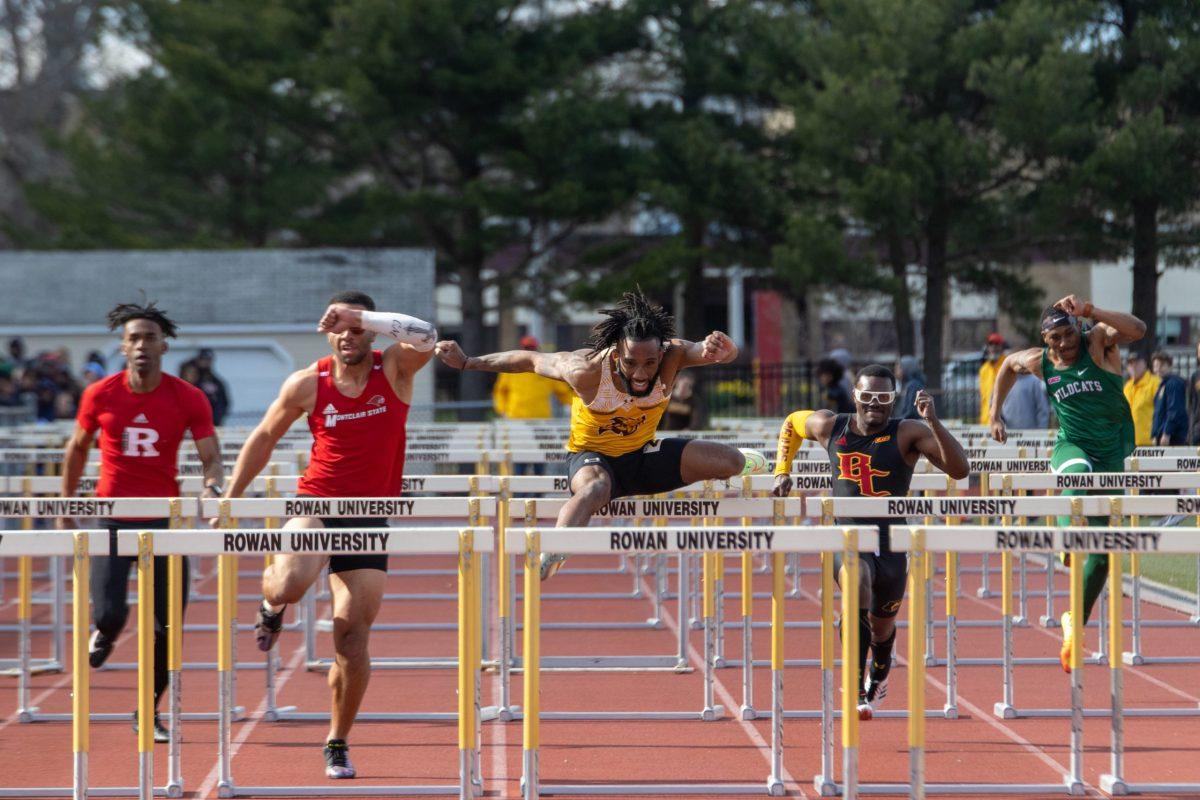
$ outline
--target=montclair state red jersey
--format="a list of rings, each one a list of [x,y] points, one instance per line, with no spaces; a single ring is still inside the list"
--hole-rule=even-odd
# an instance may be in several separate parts
[[[332,372],[332,356],[317,361],[317,388],[315,405],[308,421],[314,439],[309,463],[298,485],[298,493],[321,497],[374,497],[397,496],[401,494],[409,405],[398,398],[384,373],[381,351],[372,351],[373,363],[370,376],[362,393],[356,398],[347,397],[335,387]]]

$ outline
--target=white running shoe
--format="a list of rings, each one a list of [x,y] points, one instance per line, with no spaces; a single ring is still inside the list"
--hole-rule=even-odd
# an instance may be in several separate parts
[[[768,462],[764,454],[757,450],[749,448],[738,448],[743,455],[745,460],[740,475],[751,475],[766,474],[768,471]]]

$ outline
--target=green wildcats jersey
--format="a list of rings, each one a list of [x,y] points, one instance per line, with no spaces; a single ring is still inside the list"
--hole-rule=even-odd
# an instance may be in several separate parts
[[[1081,342],[1079,358],[1071,366],[1060,369],[1053,365],[1045,347],[1042,352],[1042,373],[1049,400],[1059,422],[1058,442],[1070,442],[1080,447],[1095,461],[1115,461],[1131,454],[1135,446],[1135,433],[1130,407],[1124,395],[1122,378],[1095,364],[1088,351],[1086,338]]]

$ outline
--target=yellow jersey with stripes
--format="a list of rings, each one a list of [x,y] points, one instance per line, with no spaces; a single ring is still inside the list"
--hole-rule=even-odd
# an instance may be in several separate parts
[[[636,451],[653,439],[671,397],[660,379],[646,397],[636,397],[617,388],[612,374],[611,350],[602,358],[600,382],[594,399],[587,404],[576,394],[572,400],[570,434],[566,447],[569,452],[593,451],[608,456],[616,457]]]

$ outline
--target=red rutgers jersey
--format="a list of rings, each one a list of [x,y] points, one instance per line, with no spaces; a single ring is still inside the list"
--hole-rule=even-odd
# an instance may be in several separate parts
[[[82,394],[77,419],[79,426],[90,433],[100,430],[101,473],[95,496],[104,497],[172,497],[180,493],[176,482],[178,451],[186,430],[197,441],[215,435],[211,407],[205,395],[197,388],[174,376],[163,374],[159,385],[151,392],[135,393],[127,386],[125,370],[90,384]]]
[[[358,397],[350,398],[341,393],[334,384],[332,374],[332,356],[317,361],[317,385],[316,400],[308,421],[314,439],[309,463],[298,485],[298,494],[326,497],[375,497],[398,496],[401,492],[406,442],[406,427],[409,405],[399,399],[384,373],[381,351],[372,351],[373,366],[365,387]]]

